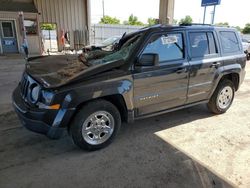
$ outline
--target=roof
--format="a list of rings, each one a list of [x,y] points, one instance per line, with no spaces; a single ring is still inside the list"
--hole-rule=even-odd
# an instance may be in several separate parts
[[[4,11],[17,12],[21,11],[26,12],[34,13],[38,13],[38,11],[34,4],[34,3],[15,2],[7,1],[0,1],[0,11]]]
[[[147,31],[154,31],[159,30],[157,31],[165,30],[169,31],[170,30],[174,31],[175,30],[205,30],[235,30],[235,28],[229,27],[225,27],[213,25],[207,24],[187,24],[175,25],[171,25],[157,24],[159,25],[155,25],[143,28],[139,30],[140,32]]]

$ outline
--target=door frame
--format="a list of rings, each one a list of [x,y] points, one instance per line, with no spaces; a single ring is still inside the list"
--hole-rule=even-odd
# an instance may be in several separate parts
[[[15,30],[16,38],[17,42],[17,46],[18,50],[17,48],[18,53],[20,53],[20,49],[19,38],[19,34],[17,28],[17,20],[13,18],[0,18],[0,21],[13,21],[14,25],[13,27]],[[1,40],[3,39],[0,40],[1,44],[0,45],[0,54],[4,54],[3,53],[2,41]]]
[[[59,45],[60,41],[59,43],[60,40],[59,31],[57,22],[40,22],[38,25],[39,29],[41,34],[40,33],[41,37],[40,35],[41,41],[42,47],[41,47],[43,52],[47,53],[44,48],[45,48],[42,39],[43,41],[42,30],[41,28],[42,24],[54,24],[56,27],[55,32],[56,30],[56,34],[57,48],[57,52],[59,52],[59,47],[60,43]],[[52,47],[51,49],[53,49]]]
[[[190,66],[188,58],[188,52],[186,46],[187,45],[186,34],[185,30],[164,30],[162,31],[153,32],[147,36],[146,37],[144,41],[141,45],[138,51],[140,51],[134,56],[136,57],[131,67],[131,72],[134,80],[135,82],[135,78],[134,75],[148,72],[157,71],[158,68],[160,70],[167,69],[170,64],[173,65],[181,64],[182,61],[182,65],[187,64],[187,71],[186,69],[187,75],[187,84],[185,94],[186,98],[183,104],[179,106],[167,108],[161,111],[167,111],[171,109],[172,108],[176,108],[181,106],[186,105],[189,83],[189,72]],[[158,65],[158,66],[147,67],[143,68],[140,71],[142,72],[137,72],[136,65],[137,60],[140,58],[143,52],[151,37],[156,35],[171,34],[178,34],[178,33],[182,35],[182,39],[184,51],[183,50],[184,55],[182,59],[170,60]],[[136,110],[135,117],[138,118],[144,116],[150,116],[150,114],[156,114],[161,112],[159,111],[157,112],[151,112],[143,114],[138,114],[138,108],[139,107],[135,106]],[[154,98],[158,98],[157,94],[153,95],[148,97]],[[134,86],[133,96],[133,100],[135,100],[135,88]]]

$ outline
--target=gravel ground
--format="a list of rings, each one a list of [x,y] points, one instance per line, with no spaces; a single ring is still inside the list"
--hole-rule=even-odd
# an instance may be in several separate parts
[[[0,58],[0,104],[1,108],[0,113],[0,188],[37,187],[68,187],[172,187],[191,187],[250,187],[249,181],[250,145],[250,122],[248,113],[250,109],[250,74],[249,74],[237,95],[233,105],[226,115],[214,116],[206,109],[205,104],[155,117],[138,121],[132,124],[124,124],[116,140],[108,147],[102,150],[94,152],[87,152],[79,150],[71,141],[70,137],[66,135],[61,140],[50,140],[44,136],[33,133],[22,127],[11,107],[11,93],[20,78],[24,66],[22,60],[17,58]]]

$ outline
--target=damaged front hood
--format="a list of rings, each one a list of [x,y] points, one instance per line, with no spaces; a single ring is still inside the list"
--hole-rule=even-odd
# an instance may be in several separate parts
[[[36,58],[32,58],[28,60],[26,67],[26,72],[45,87],[48,88],[58,87],[80,79],[85,79],[97,74],[103,72],[116,68],[124,64],[124,61],[121,60],[103,63],[104,64],[92,65],[87,65],[80,61],[77,55],[58,55],[54,56],[44,56]]]

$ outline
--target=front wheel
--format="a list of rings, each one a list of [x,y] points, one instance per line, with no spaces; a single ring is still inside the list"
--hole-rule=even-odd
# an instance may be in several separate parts
[[[233,83],[229,80],[222,80],[217,87],[209,101],[208,106],[208,107],[213,113],[217,114],[221,114],[226,112],[230,107],[233,101],[235,92],[235,88]]]
[[[112,142],[118,131],[120,127],[121,123],[121,119],[120,114],[117,108],[111,103],[107,101],[103,100],[98,100],[91,102],[87,103],[78,113],[75,118],[70,128],[70,132],[74,143],[82,149],[89,150],[96,150],[105,147]]]

